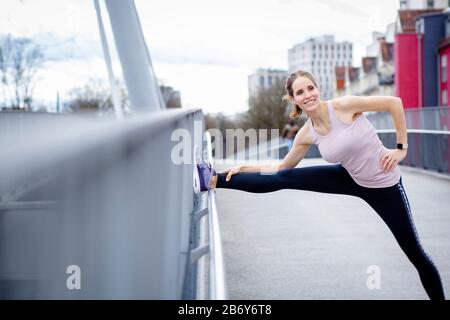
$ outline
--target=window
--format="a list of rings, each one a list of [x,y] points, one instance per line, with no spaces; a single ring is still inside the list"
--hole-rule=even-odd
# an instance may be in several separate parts
[[[441,76],[442,82],[447,82],[447,55],[443,55],[441,58]]]
[[[447,19],[446,24],[446,36],[450,36],[450,19]],[[449,1],[449,8],[450,6],[450,0]]]
[[[268,78],[268,85],[271,86],[272,84],[272,76],[269,75]]]
[[[448,104],[447,95],[448,97],[447,91],[446,89],[442,91],[441,102],[442,102],[442,106],[447,106]]]
[[[434,6],[434,0],[427,0],[427,8],[433,8]]]
[[[260,76],[260,86],[263,87],[264,87],[264,77],[262,76]]]

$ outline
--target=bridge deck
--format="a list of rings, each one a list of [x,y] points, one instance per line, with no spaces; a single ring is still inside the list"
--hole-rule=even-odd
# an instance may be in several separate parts
[[[233,190],[218,189],[216,193],[223,244],[228,294],[230,299],[427,299],[417,272],[401,250],[390,232],[383,222],[367,204],[358,198],[346,196],[323,194],[305,191],[285,190],[263,194],[256,194]],[[423,246],[440,270],[446,296],[450,295],[450,179],[422,173],[402,167],[404,185],[409,198],[413,216]],[[367,289],[368,267],[374,265],[380,268],[381,289]],[[307,160],[302,161],[301,166],[325,163],[321,160]],[[215,165],[220,172],[228,164]]]

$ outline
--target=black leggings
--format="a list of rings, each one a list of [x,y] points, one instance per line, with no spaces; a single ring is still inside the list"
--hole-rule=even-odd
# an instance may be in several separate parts
[[[421,246],[411,215],[409,203],[401,180],[393,186],[384,188],[369,188],[358,185],[351,177],[345,168],[339,165],[323,165],[281,170],[277,173],[269,175],[265,174],[244,172],[233,175],[230,181],[225,181],[226,174],[219,174],[216,188],[222,188],[235,189],[255,193],[271,192],[283,189],[294,189],[312,191],[324,193],[339,194],[355,196],[362,198],[374,209],[387,225],[393,234],[401,248],[418,271],[422,283],[431,300],[444,300],[445,298],[439,273],[436,267]]]

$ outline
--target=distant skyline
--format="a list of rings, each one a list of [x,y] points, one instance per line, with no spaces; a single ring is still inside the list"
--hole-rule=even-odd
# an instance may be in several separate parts
[[[359,66],[361,57],[365,55],[367,46],[372,42],[372,31],[384,32],[388,24],[394,22],[399,6],[399,0],[382,0],[364,3],[354,0],[230,0],[225,2],[213,0],[163,0],[159,1],[135,0],[136,5],[156,74],[163,83],[180,91],[183,107],[201,107],[206,112],[224,112],[229,114],[247,109],[248,90],[247,77],[257,68],[287,69],[287,52],[290,47],[309,38],[326,34],[333,34],[336,41],[348,41],[353,43],[354,66]],[[49,99],[56,99],[56,89],[62,92],[62,98],[69,88],[86,83],[89,77],[106,78],[106,70],[99,41],[98,29],[93,2],[89,0],[67,0],[63,1],[49,0],[1,0],[0,5],[0,30],[16,35],[32,37],[38,36],[38,40],[48,44],[47,51],[53,60],[47,64],[48,69],[41,73],[39,83],[36,87],[36,96]],[[120,67],[115,65],[116,75],[120,74]]]

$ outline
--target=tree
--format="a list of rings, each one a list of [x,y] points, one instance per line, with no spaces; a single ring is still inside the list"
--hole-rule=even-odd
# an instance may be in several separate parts
[[[98,115],[111,114],[115,111],[113,106],[111,90],[110,86],[103,81],[98,79],[92,79],[82,87],[77,87],[70,90],[69,95],[68,111],[74,113],[79,113],[89,115]],[[122,87],[120,87],[120,102],[124,113],[129,113],[127,91]]]
[[[10,34],[0,41],[0,76],[2,89],[1,90],[1,107],[22,110],[31,110],[33,99],[33,91],[37,72],[42,65],[44,60],[44,56],[41,47],[28,38],[13,38]]]
[[[235,130],[239,128],[238,124],[239,120],[232,119],[236,117],[227,116],[222,113],[218,113],[214,114],[205,114],[205,129],[209,131],[211,135],[213,146],[212,152],[214,157],[218,159],[226,155],[226,150],[227,144],[231,143],[231,141],[227,141],[227,129]],[[217,133],[220,132],[220,134]]]
[[[175,90],[171,87],[169,86],[161,85],[159,87],[165,103],[168,109],[173,108],[180,108],[182,107],[181,102],[180,92]]]
[[[257,95],[249,98],[249,109],[244,118],[242,125],[245,129],[251,128],[258,129],[268,129],[268,133],[270,134],[270,129],[277,129],[282,130],[288,120],[289,112],[289,108],[288,103],[282,100],[285,93],[283,82],[277,82],[268,88],[263,88],[259,90]]]

